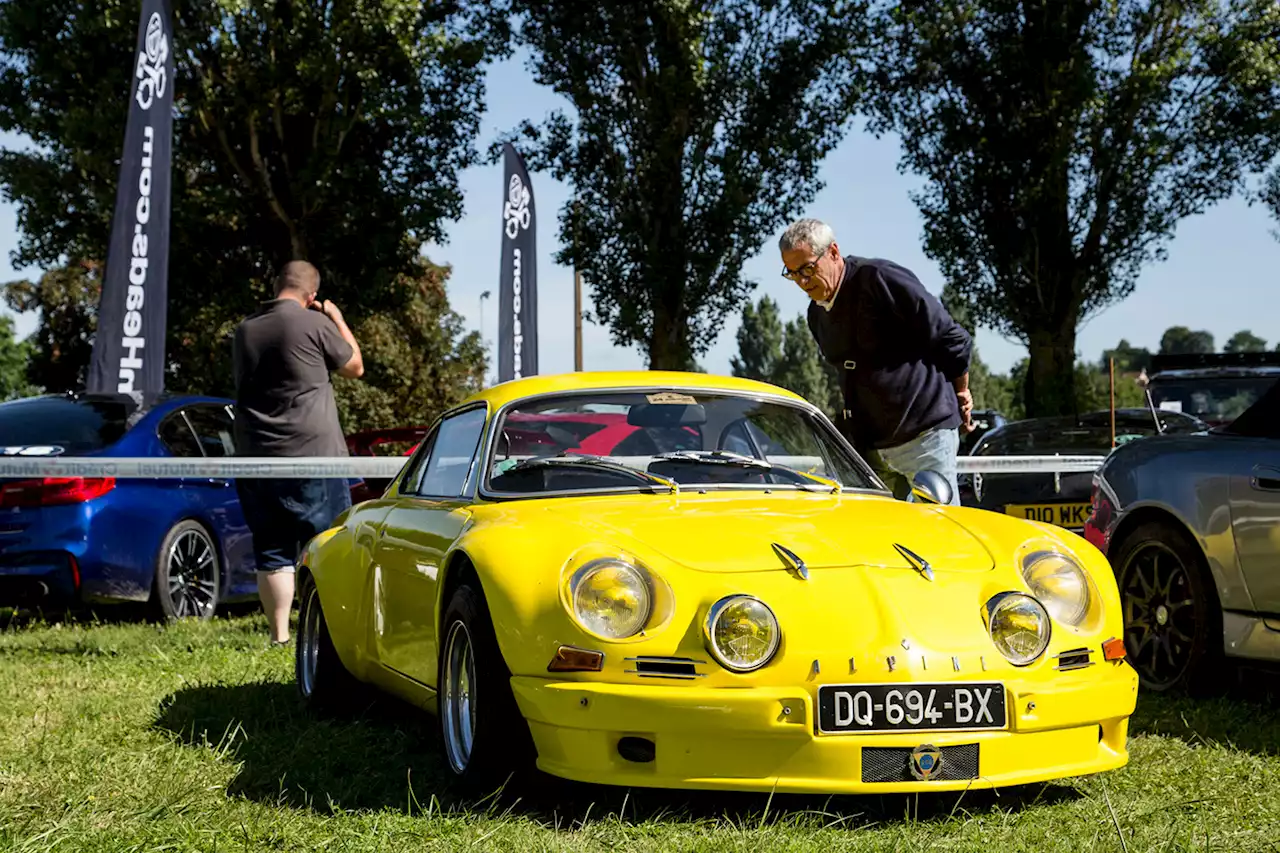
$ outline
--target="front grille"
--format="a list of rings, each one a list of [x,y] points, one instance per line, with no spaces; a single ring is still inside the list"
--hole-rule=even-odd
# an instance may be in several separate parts
[[[706,661],[680,657],[665,657],[643,656],[626,658],[626,662],[634,664],[634,669],[626,669],[626,673],[652,678],[687,679],[705,677],[705,673],[698,673],[697,665],[705,665]]]
[[[911,748],[864,747],[861,751],[861,781],[865,783],[909,782],[916,781],[910,770]],[[938,781],[951,781],[973,779],[979,776],[979,744],[966,744],[962,745],[942,747],[942,769],[934,779]]]

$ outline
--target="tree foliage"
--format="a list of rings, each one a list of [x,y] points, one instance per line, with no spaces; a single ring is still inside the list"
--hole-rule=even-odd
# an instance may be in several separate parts
[[[817,177],[819,161],[842,139],[858,97],[849,79],[858,46],[864,42],[862,5],[844,0],[632,0],[606,4],[504,0],[494,14],[519,20],[517,42],[531,49],[530,67],[536,79],[572,103],[573,117],[558,111],[539,126],[527,122],[511,134],[533,168],[546,170],[572,186],[575,199],[560,211],[561,263],[581,269],[591,291],[595,321],[607,325],[617,346],[641,345],[652,369],[676,368],[708,350],[729,314],[740,310],[754,285],[742,277],[742,264],[823,186]]]
[[[1241,330],[1232,335],[1225,345],[1223,351],[1227,353],[1247,353],[1266,352],[1266,340],[1254,334],[1249,330]]]
[[[731,359],[731,375],[769,382],[799,394],[833,418],[843,407],[842,399],[835,370],[822,357],[803,315],[783,323],[777,302],[766,296],[754,304],[749,303],[743,308],[741,324],[737,333],[738,354]]]
[[[403,309],[365,315],[352,329],[361,346],[368,372],[360,381],[334,377],[339,417],[345,431],[415,425],[428,425],[440,412],[484,388],[485,354],[479,333],[465,331],[462,318],[450,309],[445,291],[449,269],[420,260],[413,275],[401,275],[394,286],[403,292]]]
[[[1164,355],[1202,354],[1209,354],[1216,352],[1214,336],[1206,330],[1193,331],[1188,326],[1174,326],[1166,330],[1161,337],[1159,352]]]
[[[13,318],[6,315],[0,315],[0,402],[33,395],[39,390],[29,382],[27,372],[32,346],[30,340],[17,340]]]
[[[1280,51],[1280,7],[1271,0],[1195,0],[1177,3],[1086,0],[1019,2],[1011,0],[914,1],[884,5],[874,16],[878,44],[867,90],[875,132],[898,131],[905,149],[901,167],[925,177],[927,186],[913,197],[925,219],[925,249],[972,308],[976,322],[1023,341],[1029,347],[1028,399],[1032,415],[1067,413],[1072,405],[1076,331],[1080,321],[1129,294],[1143,265],[1162,258],[1177,222],[1236,192],[1247,175],[1265,167],[1280,145],[1280,80],[1274,73]]]
[[[236,323],[270,295],[271,278],[284,260],[309,259],[322,271],[321,296],[336,301],[354,326],[374,317],[418,317],[430,327],[412,335],[456,328],[449,314],[423,318],[424,305],[448,310],[442,299],[424,300],[403,282],[420,275],[420,245],[443,237],[442,223],[461,215],[460,171],[475,162],[488,43],[472,33],[472,11],[463,1],[353,0],[339,4],[278,0],[179,0],[175,5],[175,125],[168,322],[169,389],[229,393],[229,336]],[[22,237],[13,261],[47,268],[67,258],[105,259],[136,35],[138,5],[114,0],[8,0],[0,9],[0,129],[27,135],[36,147],[0,154],[0,183],[17,208]],[[63,361],[79,342],[48,326],[39,333],[49,359]],[[383,391],[403,387],[394,364],[372,366],[366,357],[369,379]]]
[[[36,281],[18,280],[0,286],[5,303],[15,312],[38,312],[39,325],[27,342],[29,350],[26,366],[26,378],[30,385],[50,393],[59,393],[84,387],[96,325],[96,313],[101,287],[101,267],[93,262],[78,262],[50,269]]]

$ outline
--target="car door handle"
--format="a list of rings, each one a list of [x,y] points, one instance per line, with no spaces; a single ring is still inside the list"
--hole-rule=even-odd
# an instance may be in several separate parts
[[[1252,470],[1251,485],[1252,489],[1263,491],[1280,491],[1280,468],[1263,465],[1255,465]]]

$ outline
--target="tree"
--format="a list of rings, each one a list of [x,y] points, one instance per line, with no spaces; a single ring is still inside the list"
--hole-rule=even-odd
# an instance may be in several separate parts
[[[1215,344],[1213,335],[1206,330],[1194,331],[1185,326],[1176,326],[1168,328],[1161,337],[1160,348],[1160,353],[1164,355],[1199,354],[1211,354],[1215,352]]]
[[[84,387],[96,325],[96,309],[101,287],[100,266],[92,262],[79,262],[49,269],[36,283],[25,279],[2,285],[3,297],[8,307],[18,312],[38,312],[39,325],[27,342],[29,350],[26,368],[26,380],[30,385],[50,393],[59,393]]]
[[[547,3],[540,0],[505,0],[494,13],[519,19],[518,43],[531,49],[529,66],[536,80],[571,101],[575,117],[556,112],[540,127],[527,122],[508,136],[524,149],[531,169],[546,170],[572,186],[574,199],[561,210],[559,263],[579,267],[591,285],[595,321],[609,326],[615,345],[644,347],[651,369],[674,368],[707,351],[730,313],[741,309],[755,284],[742,278],[742,264],[819,190],[818,164],[843,136],[858,96],[848,78],[862,37],[860,0],[789,0],[631,0],[615,3]]]
[[[1270,210],[1276,219],[1280,221],[1280,166],[1277,166],[1268,176],[1261,193],[1261,198],[1263,202]],[[1280,227],[1271,232],[1276,239],[1280,242]]]
[[[484,347],[478,332],[465,333],[463,319],[449,308],[445,285],[451,270],[420,259],[414,275],[402,275],[394,285],[403,291],[405,308],[366,315],[352,330],[360,344],[368,371],[360,381],[334,377],[336,402],[344,431],[412,425],[429,425],[439,413],[483,388],[486,365]]]
[[[1235,333],[1227,342],[1224,347],[1224,353],[1243,353],[1266,352],[1266,341],[1248,330],[1242,330]]]
[[[0,315],[0,402],[26,397],[38,393],[38,389],[30,383],[27,377],[27,370],[32,348],[30,340],[16,340],[13,317]]]
[[[477,160],[474,145],[483,106],[482,64],[492,44],[469,32],[472,11],[466,2],[423,3],[418,0],[354,0],[340,5],[264,0],[191,0],[176,5],[174,160],[168,342],[170,389],[229,392],[229,335],[236,322],[270,295],[271,278],[283,261],[304,257],[322,270],[321,294],[341,305],[351,323],[378,312],[413,313],[413,296],[399,282],[415,273],[420,245],[443,237],[442,223],[461,214],[459,172]],[[49,267],[65,257],[104,259],[114,201],[137,23],[135,6],[105,0],[11,0],[0,7],[0,129],[28,135],[36,148],[0,154],[0,183],[16,206],[22,235],[14,265]]]
[[[738,355],[731,358],[731,374],[736,376],[770,382],[800,395],[833,417],[844,407],[835,370],[822,356],[802,314],[785,324],[781,320],[777,303],[767,295],[754,304],[749,303],[743,308],[741,324],[737,333]]]
[[[1150,366],[1152,355],[1148,349],[1133,346],[1126,339],[1122,339],[1114,349],[1104,351],[1098,366],[1104,370],[1109,370],[1110,359],[1114,358],[1116,373],[1137,373]]]
[[[1017,338],[1029,346],[1028,415],[1068,413],[1073,403],[1076,332],[1080,322],[1130,293],[1144,264],[1161,259],[1177,223],[1235,192],[1249,173],[1264,169],[1280,145],[1280,87],[1272,72],[1280,9],[1272,0],[1196,0],[1186,3],[978,0],[911,0],[882,6],[873,17],[877,42],[865,87],[875,133],[898,132],[905,150],[900,168],[923,175],[927,186],[913,197],[925,220],[925,248],[972,308],[978,324]]]
[[[1008,378],[992,372],[980,358],[975,342],[971,351],[969,375],[969,385],[975,410],[993,410],[1008,415],[1017,395]],[[971,339],[976,339],[976,326],[971,312],[956,288],[949,283],[944,285],[939,299],[952,318],[968,332]]]

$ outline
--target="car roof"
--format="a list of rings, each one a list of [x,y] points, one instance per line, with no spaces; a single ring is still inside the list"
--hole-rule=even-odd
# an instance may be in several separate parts
[[[659,390],[673,388],[695,391],[762,394],[784,397],[803,403],[809,403],[803,397],[779,386],[745,378],[693,372],[669,371],[586,371],[541,375],[499,383],[473,395],[458,406],[483,401],[497,409],[520,399],[550,394],[597,390]]]
[[[1251,376],[1270,377],[1280,375],[1280,352],[1242,352],[1238,353],[1210,353],[1158,354],[1151,357],[1150,380],[1180,378],[1247,377]]]

